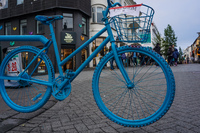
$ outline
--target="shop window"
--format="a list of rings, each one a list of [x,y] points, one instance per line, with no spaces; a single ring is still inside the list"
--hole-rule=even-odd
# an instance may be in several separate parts
[[[20,35],[27,35],[27,20],[25,19],[23,20],[21,20],[20,23]]]
[[[86,18],[84,17],[82,17],[82,34],[87,35],[87,27]]]
[[[85,49],[84,48],[81,52],[81,63],[83,63],[87,58],[87,50]]]
[[[44,60],[41,61],[41,63],[39,58],[38,61],[39,62],[40,62],[39,66],[38,69],[38,73],[45,73],[45,68],[46,68]]]
[[[11,35],[11,23],[9,22],[7,23],[5,23],[5,35]]]
[[[0,9],[3,9],[8,8],[8,0],[0,0]]]
[[[97,6],[99,7],[92,7],[92,18],[93,16],[92,21],[95,23],[104,23],[101,21],[103,17],[102,12],[104,9],[105,8],[101,7]]]
[[[31,61],[34,57],[34,56],[27,52],[23,52],[21,53],[22,55],[21,54],[22,60],[22,69],[24,70],[30,62],[30,59]],[[37,73],[45,73],[46,71],[46,66],[44,61],[42,59],[41,63],[39,58],[38,61],[39,63],[40,61],[39,67],[38,65]]]
[[[96,56],[93,60],[93,66],[96,66],[104,55],[106,55],[109,50],[107,46],[105,46],[104,49],[101,50]],[[106,39],[104,38],[97,38],[97,39],[93,41],[92,52],[99,46],[100,46],[100,44]]]
[[[37,34],[43,34],[44,32],[44,25],[39,21],[37,21]]]
[[[73,31],[73,14],[69,13],[63,13],[63,29],[66,30]]]
[[[23,4],[24,2],[24,0],[17,0],[17,5]]]

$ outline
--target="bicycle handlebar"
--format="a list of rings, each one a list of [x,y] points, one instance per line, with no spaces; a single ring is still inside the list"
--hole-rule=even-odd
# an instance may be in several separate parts
[[[108,7],[112,7],[112,5],[110,1],[111,0],[107,0],[108,6]]]
[[[109,1],[111,0],[107,0],[108,5],[104,13],[102,14],[106,16],[107,16],[108,12],[109,12],[109,8],[114,7],[118,5],[119,6],[123,6],[121,4],[117,2],[113,4]]]

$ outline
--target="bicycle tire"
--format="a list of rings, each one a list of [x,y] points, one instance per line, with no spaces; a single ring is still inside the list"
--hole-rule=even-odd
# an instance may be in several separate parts
[[[127,66],[124,64],[126,72],[135,85],[132,89],[128,88],[124,79],[121,74],[120,70],[116,69],[110,71],[110,61],[114,56],[112,51],[105,55],[99,63],[94,71],[92,83],[93,91],[94,98],[99,108],[102,112],[107,117],[114,122],[121,125],[131,127],[140,127],[148,125],[153,123],[161,118],[168,111],[172,104],[174,99],[175,93],[175,80],[172,71],[167,63],[160,55],[148,48],[137,46],[133,47],[129,46],[125,46],[117,48],[117,52],[120,59],[122,53],[125,53],[131,54],[135,52],[139,55],[144,57],[139,59],[140,63],[136,64],[136,62]],[[142,59],[147,57],[146,65]]]
[[[40,49],[37,48],[32,46],[22,46],[15,49],[8,53],[8,54],[1,63],[0,76],[11,76],[6,79],[1,78],[0,83],[1,88],[0,90],[2,97],[8,106],[16,111],[26,113],[35,111],[40,108],[47,102],[51,95],[52,89],[53,88],[37,83],[31,82],[31,80],[39,80],[44,81],[53,82],[55,77],[53,65],[47,55],[43,52],[36,59],[24,73],[22,73],[23,71],[29,64],[35,56],[39,53]],[[20,74],[23,79],[24,80],[15,80],[11,79],[13,75],[14,76],[18,76],[18,78]],[[28,79],[29,81],[25,80]]]

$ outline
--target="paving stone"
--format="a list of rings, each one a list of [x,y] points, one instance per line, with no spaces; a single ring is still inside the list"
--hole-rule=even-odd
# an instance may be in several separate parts
[[[27,121],[24,126],[21,125],[15,128],[15,131],[20,128],[25,131],[29,128],[33,128],[30,132],[42,132],[48,133],[55,132],[78,133],[103,133],[101,132],[109,133],[111,132],[128,133],[177,133],[181,132],[194,133],[192,132],[198,133],[200,125],[200,116],[199,112],[200,106],[199,102],[200,100],[200,92],[198,87],[199,81],[193,79],[195,76],[195,79],[200,79],[200,75],[195,75],[197,74],[191,72],[195,70],[199,72],[200,64],[194,67],[195,66],[188,64],[190,65],[181,65],[177,67],[171,67],[174,72],[176,83],[176,95],[173,103],[170,109],[165,116],[158,121],[150,125],[145,127],[137,128],[124,127],[113,122],[106,117],[104,115],[99,109],[96,104],[93,97],[91,83],[92,72],[88,71],[85,71],[72,82],[72,86],[73,90],[68,98],[60,102],[58,102],[52,107],[41,114]],[[15,113],[10,116],[4,116],[10,118],[15,116]],[[17,115],[20,118],[25,119],[24,116]],[[46,107],[43,108],[46,109]]]
[[[154,133],[176,133],[178,132],[172,129],[167,129],[160,131]]]
[[[116,133],[116,130],[114,128],[110,127],[103,127],[101,128],[104,132],[115,133]]]
[[[79,132],[75,129],[71,129],[69,130],[65,130],[66,133],[77,133]]]
[[[5,112],[0,114],[0,119],[7,119],[11,117],[12,116],[19,114],[19,112],[15,111],[11,109],[12,110],[9,110]]]
[[[77,131],[79,132],[83,131],[87,131],[89,129],[83,124],[76,124],[74,125]]]
[[[187,128],[179,126],[174,126],[176,127],[171,128],[178,132],[185,133],[196,133],[194,131],[190,130],[187,129]]]
[[[44,109],[40,109],[36,111],[31,113],[20,113],[14,116],[13,117],[13,118],[18,119],[27,119],[28,120],[40,114],[45,111]]]
[[[11,119],[7,119],[0,123],[0,127],[1,131],[0,129],[1,132],[5,132],[10,130],[18,125],[19,125],[25,122],[25,120],[19,119],[13,119],[9,118]]]

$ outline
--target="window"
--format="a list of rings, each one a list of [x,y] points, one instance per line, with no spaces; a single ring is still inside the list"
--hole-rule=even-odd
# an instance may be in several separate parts
[[[44,25],[39,21],[37,21],[37,34],[43,34],[44,32]]]
[[[92,21],[95,23],[104,23],[101,21],[103,17],[102,12],[104,9],[103,7],[92,7]]]
[[[20,23],[20,35],[26,35],[27,33],[27,20],[25,19],[23,20],[21,20]]]
[[[97,7],[97,23],[102,23],[102,21],[101,21],[103,17],[102,13],[103,9],[102,7]]]
[[[73,14],[69,13],[63,13],[63,29],[66,30],[73,31]]]
[[[87,27],[86,18],[84,17],[82,17],[82,34],[85,34],[86,36],[87,32]]]
[[[102,56],[103,58],[104,54],[105,56],[106,54],[108,51],[108,50],[107,46],[104,46],[104,50],[103,48],[96,56],[93,60],[93,66],[96,66],[100,60]],[[92,50],[93,53],[95,49],[99,47],[97,46],[101,46],[99,45],[107,38],[97,38],[93,41],[93,45],[91,50]]]
[[[17,0],[17,5],[25,3],[24,2],[24,0]]]
[[[92,22],[96,22],[96,18],[95,14],[96,12],[96,8],[94,7],[92,7]]]
[[[11,35],[11,23],[9,22],[7,23],[5,23],[5,35]]]
[[[0,0],[0,9],[8,8],[8,0]]]

